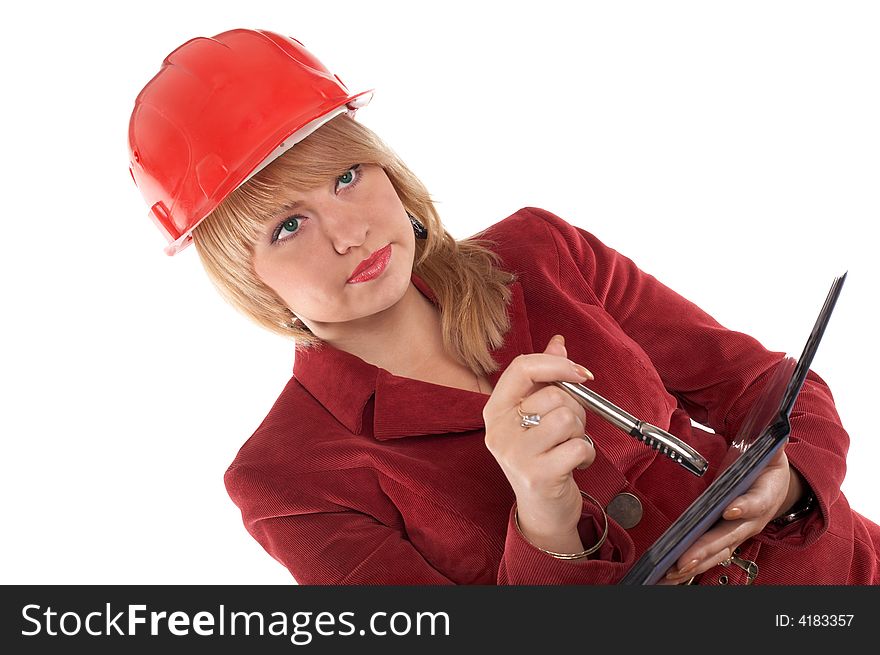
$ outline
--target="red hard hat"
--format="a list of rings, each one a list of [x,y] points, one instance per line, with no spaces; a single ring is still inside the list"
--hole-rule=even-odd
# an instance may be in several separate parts
[[[129,137],[130,173],[150,208],[150,216],[170,241],[164,252],[172,256],[192,242],[191,231],[235,189],[285,151],[327,121],[346,110],[351,115],[372,98],[372,90],[351,94],[339,78],[328,71],[299,41],[269,31],[236,29],[208,38],[199,37],[186,42],[166,57],[160,70],[138,95],[130,120]]]

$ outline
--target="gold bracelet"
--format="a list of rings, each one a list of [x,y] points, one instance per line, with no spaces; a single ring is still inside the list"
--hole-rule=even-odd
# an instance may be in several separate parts
[[[515,511],[514,517],[516,527],[523,539],[539,550],[555,558],[563,560],[572,560],[584,558],[597,551],[604,543],[607,537],[608,531],[608,520],[606,512],[599,502],[593,497],[580,489],[581,495],[594,503],[602,511],[604,522],[604,530],[598,542],[590,548],[579,553],[571,554],[553,552],[536,546],[527,540],[523,534],[518,521],[518,512]]]

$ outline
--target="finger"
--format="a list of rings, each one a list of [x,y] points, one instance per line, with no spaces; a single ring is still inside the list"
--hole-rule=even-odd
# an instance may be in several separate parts
[[[557,444],[549,450],[537,456],[541,470],[554,477],[571,473],[576,468],[583,470],[592,464],[596,456],[596,452],[591,440],[582,436],[572,436]]]
[[[702,574],[718,565],[728,557],[729,550],[725,549],[719,553],[713,554],[713,556],[702,560],[692,560],[687,568],[681,569],[674,569],[669,570],[663,580],[670,584],[680,584],[693,577]]]
[[[571,439],[577,439],[584,441],[585,432],[583,419],[579,413],[571,410],[566,406],[555,408],[541,416],[540,425],[524,429],[523,433],[517,440],[521,452],[534,456],[545,454],[557,446]]]
[[[499,378],[490,402],[494,401],[500,407],[516,406],[520,400],[528,396],[542,383],[549,383],[555,381],[583,382],[592,378],[592,373],[564,357],[542,353],[518,355]]]
[[[546,423],[543,418],[541,426],[544,430],[535,432],[535,438],[533,456],[544,458],[542,466],[556,474],[569,473],[575,468],[584,470],[592,464],[596,456],[595,446],[591,437],[585,433],[582,416],[571,412],[566,408],[558,408],[548,414]]]
[[[567,357],[567,350],[565,346],[564,337],[560,334],[556,334],[548,343],[544,351],[547,354],[551,354],[564,357]]]
[[[682,577],[689,577],[708,570],[730,555],[736,547],[750,537],[750,522],[745,520],[731,521],[724,520],[700,537],[678,560],[677,567],[672,570],[671,578]]]
[[[750,536],[748,532],[749,522],[742,520],[736,521],[722,521],[704,534],[683,555],[679,561],[680,565],[687,561],[692,561],[693,559],[704,560],[712,559],[718,553],[730,546],[731,550]]]
[[[549,342],[544,352],[546,354],[551,354],[563,357],[567,357],[567,351],[565,344],[564,336],[560,334],[556,334]],[[580,404],[569,394],[563,394],[573,406],[580,406]],[[593,379],[592,374],[588,379]]]
[[[555,409],[565,407],[580,417],[582,424],[586,419],[586,410],[577,400],[564,390],[554,385],[543,385],[538,390],[520,401],[517,406],[525,414],[537,414],[543,417]]]
[[[765,475],[758,478],[751,488],[744,494],[740,496],[730,503],[723,513],[723,518],[728,520],[760,518],[768,515],[773,510],[772,503],[778,502],[779,493],[784,491],[775,487],[774,477]]]
[[[683,570],[671,569],[665,577],[665,581],[669,584],[679,584],[697,575],[699,575],[721,564],[731,557],[734,549],[733,547],[726,547],[719,551],[712,553],[702,560],[698,560],[695,566],[691,561],[691,567]]]
[[[596,453],[595,449],[595,445],[590,435],[585,433],[582,438],[586,441],[590,448],[592,452],[581,463],[577,465],[576,469],[582,470],[587,469],[592,464],[595,459]]]
[[[788,464],[786,453],[784,448],[780,448],[768,462],[767,467],[787,466]]]

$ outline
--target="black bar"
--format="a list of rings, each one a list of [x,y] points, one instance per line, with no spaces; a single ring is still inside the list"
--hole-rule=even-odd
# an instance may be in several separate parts
[[[744,650],[776,644],[790,648],[826,646],[840,648],[874,636],[880,624],[880,594],[877,587],[624,587],[617,586],[495,587],[393,587],[389,586],[329,587],[287,585],[283,586],[8,586],[2,588],[2,645],[5,652],[59,652],[118,653],[141,647],[164,653],[192,653],[194,648],[230,644],[263,652],[290,652],[304,646],[309,652],[337,653],[346,648],[381,648],[383,652],[449,652],[449,648],[485,645],[519,652],[556,646],[674,648],[686,651],[711,649],[713,645],[738,644]],[[232,620],[232,612],[260,613],[264,626],[259,636],[259,615]],[[434,613],[434,629],[424,615],[417,635],[418,613]],[[167,619],[175,611],[174,630],[185,635],[175,635]],[[134,634],[129,634],[131,616],[145,621],[133,624]],[[152,613],[156,613],[156,635],[151,634]],[[110,636],[87,635],[87,628]],[[247,622],[252,634],[243,634]]]

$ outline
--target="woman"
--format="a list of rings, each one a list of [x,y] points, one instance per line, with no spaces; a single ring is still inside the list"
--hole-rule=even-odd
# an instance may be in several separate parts
[[[730,331],[589,233],[542,209],[526,208],[459,243],[444,230],[426,188],[387,146],[353,117],[371,94],[353,94],[297,41],[271,32],[232,29],[211,39],[193,39],[174,51],[137,99],[129,131],[132,173],[174,255],[192,240],[211,279],[230,302],[261,325],[296,341],[294,374],[263,422],[242,447],[224,479],[250,533],[303,584],[614,584],[711,480],[696,477],[584,410],[552,381],[582,382],[642,419],[682,436],[716,467],[782,354],[765,350],[753,337]],[[722,521],[685,552],[665,581],[671,584],[872,584],[880,581],[880,528],[851,510],[841,491],[848,441],[826,384],[811,371],[792,413],[790,441],[744,496],[729,505]],[[716,434],[691,426],[691,418],[714,429]]]

